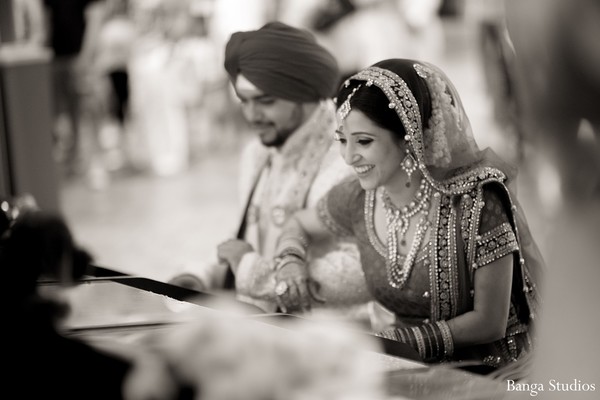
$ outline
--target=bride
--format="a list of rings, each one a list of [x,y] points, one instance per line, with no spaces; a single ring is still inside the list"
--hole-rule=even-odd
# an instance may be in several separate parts
[[[294,312],[304,309],[313,300],[307,284],[312,279],[304,261],[308,247],[332,235],[350,237],[357,241],[368,289],[376,301],[394,316],[392,324],[376,334],[412,345],[426,362],[473,359],[492,367],[499,367],[526,355],[532,348],[532,324],[538,309],[537,271],[543,262],[509,186],[512,171],[490,150],[480,151],[473,138],[469,122],[455,89],[443,72],[433,65],[411,60],[393,59],[379,62],[350,77],[338,92],[337,103],[339,126],[335,134],[343,158],[355,171],[356,179],[339,184],[323,197],[316,208],[300,211],[285,226],[276,251],[275,294],[283,310]]]

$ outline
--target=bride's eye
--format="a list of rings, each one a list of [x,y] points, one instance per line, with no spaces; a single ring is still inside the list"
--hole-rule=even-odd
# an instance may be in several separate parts
[[[362,138],[357,141],[357,143],[364,146],[369,144],[373,142],[373,139],[367,138]]]
[[[343,144],[347,141],[346,140],[337,130],[334,134],[334,140],[339,142]]]

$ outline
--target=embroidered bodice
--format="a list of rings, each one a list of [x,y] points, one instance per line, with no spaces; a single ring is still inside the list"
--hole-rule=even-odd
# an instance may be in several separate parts
[[[389,282],[386,261],[386,245],[377,235],[374,228],[374,202],[376,197],[373,191],[364,191],[356,180],[336,186],[318,205],[320,218],[330,230],[338,234],[356,237],[367,284],[374,298],[396,315],[400,324],[412,324],[426,320],[448,319],[456,315],[471,303],[472,275],[475,269],[483,266],[518,249],[515,236],[500,198],[491,187],[484,190],[480,187],[471,193],[455,196],[436,194],[428,217],[432,224],[428,237],[419,250],[407,281],[402,288],[395,288]],[[472,201],[482,195],[475,208]],[[465,278],[463,283],[459,283],[459,275]],[[460,230],[450,228],[460,226]],[[469,252],[473,252],[473,256],[469,257]]]

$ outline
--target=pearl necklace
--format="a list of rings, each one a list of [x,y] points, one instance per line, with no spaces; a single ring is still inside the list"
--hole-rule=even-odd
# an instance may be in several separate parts
[[[420,248],[427,230],[430,224],[427,215],[429,211],[430,200],[432,188],[423,178],[414,199],[408,205],[398,209],[392,202],[387,192],[384,188],[381,193],[381,198],[386,217],[387,229],[387,258],[386,262],[388,282],[393,288],[402,288],[406,282],[412,270],[417,253]],[[408,254],[405,256],[400,255],[398,251],[399,245],[399,236],[402,244],[405,244],[405,236],[410,224],[410,219],[418,213],[421,213],[416,229],[415,235]]]

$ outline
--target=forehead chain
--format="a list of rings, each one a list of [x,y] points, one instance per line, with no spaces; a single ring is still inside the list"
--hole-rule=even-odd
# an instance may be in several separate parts
[[[393,72],[383,68],[372,66],[357,73],[344,82],[345,87],[349,85],[351,80],[357,80],[365,82],[366,87],[374,85],[384,92],[389,102],[388,107],[395,110],[403,125],[407,134],[407,138],[416,153],[422,153],[422,128],[420,112],[416,99],[405,81],[399,76]],[[351,111],[350,100],[352,97],[361,86],[362,84],[354,89],[338,109],[338,116],[341,123]],[[418,74],[422,77],[427,74],[427,70],[419,64],[415,64],[414,67]]]

